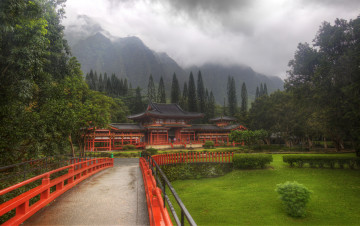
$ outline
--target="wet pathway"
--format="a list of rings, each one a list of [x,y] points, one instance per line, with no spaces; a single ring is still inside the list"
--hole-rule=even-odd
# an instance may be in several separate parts
[[[41,210],[26,221],[22,225],[149,225],[148,215],[143,181],[139,165],[138,159],[115,159],[113,168],[107,169],[98,173],[82,182],[62,195],[49,205]]]

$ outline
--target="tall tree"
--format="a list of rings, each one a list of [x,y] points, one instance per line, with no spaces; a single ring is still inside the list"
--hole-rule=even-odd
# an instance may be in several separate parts
[[[215,117],[215,99],[212,91],[210,91],[209,99],[208,110],[208,118],[210,119]]]
[[[133,111],[135,113],[139,113],[143,111],[144,111],[144,105],[141,94],[141,90],[139,86],[136,88],[135,97]]]
[[[161,76],[158,89],[158,94],[157,101],[160,103],[166,103],[166,99],[165,88],[164,82],[162,76]]]
[[[243,82],[241,90],[241,112],[244,113],[247,111],[248,99],[247,89],[246,86],[245,82]]]
[[[256,92],[255,99],[259,98],[260,97],[260,93],[258,85],[256,88]]]
[[[190,72],[189,80],[188,93],[188,110],[191,112],[197,112],[197,100],[196,89],[194,79],[192,72]]]
[[[103,92],[104,91],[103,84],[103,78],[101,73],[100,73],[98,85],[98,90],[99,92]]]
[[[229,114],[230,116],[234,116],[236,114],[237,110],[237,106],[236,89],[234,77],[230,77],[229,75],[228,79],[227,92],[228,100],[229,110]]]
[[[173,75],[171,90],[171,103],[179,103],[181,94],[180,91],[179,83],[177,79],[175,72]]]
[[[198,106],[199,106],[198,110],[203,113],[205,113],[205,108],[206,104],[205,97],[205,90],[202,77],[201,71],[198,72],[197,85],[197,90]]]
[[[262,97],[264,94],[264,90],[262,82],[260,85],[259,93],[259,97]]]
[[[151,101],[156,102],[157,100],[156,95],[156,91],[152,75],[150,74],[148,85],[147,94],[148,100]]]
[[[263,91],[265,96],[268,96],[267,84],[265,82],[264,84]]]
[[[181,109],[188,110],[188,89],[187,84],[188,83],[184,82],[183,91],[180,103],[180,106],[183,108]]]

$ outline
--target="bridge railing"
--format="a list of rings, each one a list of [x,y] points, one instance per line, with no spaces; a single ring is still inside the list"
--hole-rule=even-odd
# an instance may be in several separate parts
[[[203,162],[224,163],[231,163],[234,156],[234,152],[191,152],[189,153],[178,153],[166,154],[156,155],[152,156],[152,159],[155,160],[158,165],[176,164],[179,163],[198,163]]]
[[[104,158],[90,159],[90,160],[78,158],[79,159],[70,159],[70,165],[61,167],[31,178],[2,190],[0,190],[0,197],[10,196],[12,192],[19,193],[17,189],[20,189],[26,186],[35,184],[31,189],[23,193],[21,193],[0,205],[0,217],[2,225],[16,225],[20,224],[39,210],[48,204],[56,198],[83,180],[96,173],[102,170],[113,166],[113,159],[109,158]]]
[[[176,192],[175,190],[166,176],[155,159],[156,158],[154,158],[150,156],[144,156],[144,158],[147,161],[148,165],[152,172],[156,181],[157,186],[161,189],[163,196],[162,200],[164,202],[160,204],[165,208],[166,208],[166,203],[167,203],[170,210],[177,225],[184,225],[185,223],[185,217],[189,225],[197,225],[187,209]],[[176,203],[179,207],[181,212],[180,219],[176,212],[174,207],[170,200],[169,195],[168,197],[166,186],[175,199]],[[161,155],[158,155],[157,158],[159,160]]]

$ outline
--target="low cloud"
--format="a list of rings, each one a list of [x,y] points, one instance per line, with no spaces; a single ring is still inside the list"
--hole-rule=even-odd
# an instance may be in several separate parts
[[[64,22],[67,30],[85,30],[84,34],[95,30],[108,31],[112,35],[120,37],[129,36],[137,36],[141,39],[152,49],[156,51],[165,52],[183,66],[199,65],[209,62],[218,62],[224,64],[245,64],[250,66],[256,71],[269,75],[275,75],[284,78],[286,73],[288,61],[292,58],[299,42],[312,42],[320,25],[324,21],[332,22],[337,18],[352,19],[359,15],[360,2],[356,1],[314,0],[316,1],[304,0],[290,1],[280,0],[168,0],[68,0],[66,9],[68,17]]]

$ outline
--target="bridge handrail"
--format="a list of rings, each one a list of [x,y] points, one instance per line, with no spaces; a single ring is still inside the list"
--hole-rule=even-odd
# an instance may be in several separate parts
[[[187,220],[190,225],[195,226],[197,225],[185,206],[178,195],[163,171],[161,169],[155,159],[154,159],[150,156],[145,156],[145,159],[148,161],[150,169],[151,169],[160,188],[162,190],[164,203],[163,204],[165,209],[165,204],[168,203],[168,205],[177,224],[178,225],[184,225],[184,218],[185,216]],[[181,210],[181,218],[179,221],[179,217],[178,217],[168,196],[166,193],[166,186],[169,188],[177,203]],[[160,175],[162,182],[160,179],[158,175]]]
[[[6,194],[16,189],[40,179],[42,179],[41,184],[34,188],[11,199],[0,205],[0,217],[15,208],[16,212],[15,216],[6,221],[3,225],[16,225],[21,223],[59,196],[86,178],[102,170],[113,166],[113,158],[99,158],[88,160],[84,159],[83,161],[75,162],[70,165],[59,168],[34,177],[4,189],[0,191],[0,195]],[[67,169],[69,169],[67,173],[52,179],[49,177],[53,174]],[[40,200],[30,206],[30,199],[40,195]],[[50,189],[55,186],[55,191],[51,192]],[[65,185],[65,180],[68,183]]]

